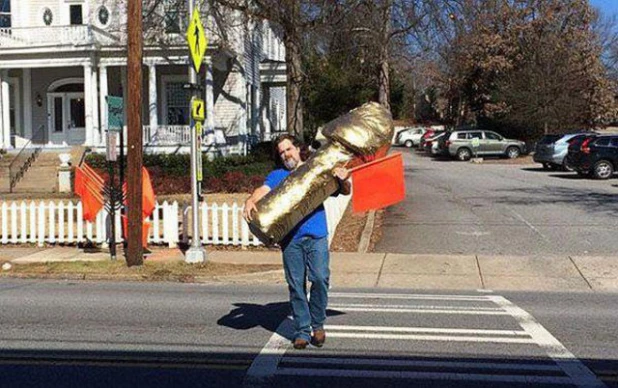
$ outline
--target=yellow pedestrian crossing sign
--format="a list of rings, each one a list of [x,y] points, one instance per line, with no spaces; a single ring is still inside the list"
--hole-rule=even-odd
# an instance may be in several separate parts
[[[205,104],[204,100],[193,98],[191,102],[191,111],[193,120],[198,121],[204,121],[205,119]]]
[[[200,14],[197,8],[195,8],[192,15],[187,32],[187,40],[189,45],[190,55],[195,69],[198,74],[207,48],[208,40],[205,35],[203,26],[201,20]]]

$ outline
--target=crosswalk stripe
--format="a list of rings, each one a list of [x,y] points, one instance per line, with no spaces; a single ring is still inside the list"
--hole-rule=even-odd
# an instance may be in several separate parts
[[[487,335],[516,336],[530,336],[526,331],[508,330],[471,329],[447,328],[412,327],[395,327],[373,326],[361,326],[339,325],[326,325],[325,328],[328,331],[361,331],[384,332],[413,333],[431,333],[454,334]]]
[[[434,309],[439,310],[452,310],[457,311],[461,310],[470,311],[504,311],[502,308],[490,307],[457,306],[444,306],[422,305],[402,305],[380,304],[360,304],[356,303],[352,304],[333,303],[328,306],[332,308],[342,307],[365,308],[398,308],[405,309],[410,308],[432,310]]]
[[[384,334],[332,332],[327,335],[331,338],[346,338],[369,339],[396,340],[436,341],[457,342],[499,343],[533,344],[537,343],[535,341],[529,338],[488,337],[459,336],[443,335],[431,335],[409,334]]]
[[[413,294],[399,294],[377,293],[349,293],[335,292],[329,294],[329,298],[349,298],[372,299],[390,299],[429,300],[452,301],[492,301],[488,296],[456,295],[435,295]]]
[[[530,371],[543,372],[562,372],[561,368],[554,364],[537,364],[515,363],[481,362],[441,361],[411,360],[401,360],[354,358],[319,357],[292,356],[294,357],[284,357],[282,363],[288,364],[321,365],[364,366],[387,367],[418,367],[460,369],[477,369],[500,370]]]
[[[401,308],[368,308],[346,307],[342,307],[328,306],[339,311],[350,312],[378,312],[401,313],[416,313],[439,314],[468,315],[487,315],[506,316],[511,315],[504,311],[498,311],[468,310],[470,309],[462,310],[457,310],[439,309],[431,310],[427,309],[411,308],[407,309]]]
[[[516,320],[523,329],[529,333],[534,342],[544,350],[550,358],[552,358],[565,373],[572,378],[574,384],[580,387],[606,387],[606,385],[597,378],[595,374],[578,359],[530,314],[507,299],[501,296],[496,295],[490,297],[494,302],[503,308],[511,316]]]
[[[429,380],[470,381],[478,381],[500,383],[554,384],[559,384],[572,385],[572,381],[569,377],[553,376],[515,375],[501,375],[479,374],[426,372],[400,371],[351,370],[347,369],[288,368],[281,368],[277,370],[277,375],[296,376],[327,377],[371,378],[404,379]]]

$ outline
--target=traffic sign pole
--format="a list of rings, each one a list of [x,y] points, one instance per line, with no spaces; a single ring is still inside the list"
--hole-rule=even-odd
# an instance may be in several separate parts
[[[190,116],[191,130],[191,181],[192,203],[192,239],[190,248],[186,251],[185,261],[189,263],[199,263],[206,261],[206,252],[201,243],[199,227],[198,175],[198,153],[197,134],[195,128],[195,120]],[[193,63],[189,65],[189,83],[193,85],[197,84],[197,74],[207,45],[199,16],[199,11],[194,10],[194,0],[189,0],[189,12],[191,19],[187,33],[187,37],[189,42],[190,57]],[[191,105],[196,98],[196,90],[192,88],[192,96]]]

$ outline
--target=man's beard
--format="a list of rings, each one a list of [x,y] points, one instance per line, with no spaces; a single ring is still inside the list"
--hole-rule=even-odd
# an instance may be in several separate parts
[[[284,160],[284,166],[289,170],[293,170],[297,167],[298,163],[294,158],[288,158]]]

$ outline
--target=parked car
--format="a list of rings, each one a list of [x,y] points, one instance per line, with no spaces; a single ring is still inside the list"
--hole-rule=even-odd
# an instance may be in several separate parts
[[[416,146],[420,144],[421,137],[427,132],[427,129],[423,127],[411,127],[413,128],[408,128],[401,131],[397,134],[395,141],[395,145],[402,145],[409,148]]]
[[[612,135],[600,136],[590,135],[578,139],[570,144],[567,156],[568,163],[579,175],[586,176],[591,176],[597,179],[606,179],[611,178],[618,167],[618,135]]]
[[[433,136],[436,132],[436,130],[430,129],[428,129],[421,137],[419,145],[419,149],[424,150],[425,148],[425,141],[429,138]]]
[[[505,156],[509,158],[516,158],[526,152],[526,147],[525,142],[506,138],[495,132],[481,129],[474,130],[458,130],[450,132],[449,138],[445,141],[445,145],[448,149],[449,155],[463,161],[468,160],[474,155],[483,156]]]
[[[435,131],[432,135],[425,139],[423,146],[424,151],[429,153],[433,155],[432,150],[434,146],[437,146],[437,143],[440,138],[444,136],[445,132],[443,131]]]
[[[579,133],[563,134],[549,134],[544,136],[536,143],[535,150],[533,157],[534,161],[542,164],[544,169],[551,170],[561,169],[565,171],[572,171],[572,168],[568,166],[567,157],[570,140],[578,136],[595,134],[591,132],[577,132]]]

